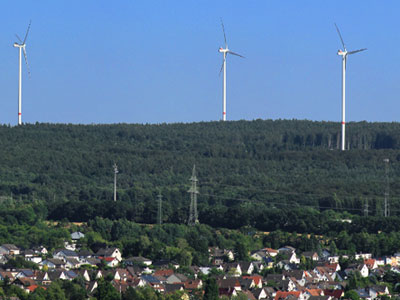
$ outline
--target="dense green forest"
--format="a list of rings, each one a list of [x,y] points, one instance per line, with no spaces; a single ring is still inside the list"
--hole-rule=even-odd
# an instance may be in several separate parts
[[[320,213],[329,209],[361,216],[367,202],[369,219],[375,219],[373,232],[389,223],[381,220],[386,182],[384,158],[388,158],[387,170],[389,186],[390,214],[397,217],[400,211],[399,197],[400,123],[349,123],[347,134],[349,151],[339,151],[340,127],[338,123],[289,120],[258,120],[252,121],[218,122],[178,124],[138,125],[133,124],[97,125],[36,124],[13,127],[4,125],[0,127],[0,201],[43,202],[42,213],[45,219],[77,221],[89,221],[97,216],[110,219],[125,219],[141,223],[154,223],[157,215],[157,193],[163,195],[163,222],[182,223],[187,222],[190,199],[188,192],[192,167],[196,166],[200,194],[198,200],[200,222],[216,227],[239,228],[243,226],[251,226],[266,231],[281,229],[320,233],[327,231],[325,223],[320,225]],[[118,163],[118,202],[113,202],[113,162]],[[397,218],[390,218],[397,228]]]

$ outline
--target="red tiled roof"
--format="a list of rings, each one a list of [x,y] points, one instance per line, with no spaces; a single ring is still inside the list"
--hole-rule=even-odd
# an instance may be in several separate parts
[[[366,264],[368,268],[372,268],[374,265],[376,261],[375,259],[365,259],[364,262],[364,264]]]
[[[174,270],[170,269],[164,269],[160,270],[156,270],[154,273],[154,276],[162,276],[167,277],[173,274],[174,274]]]
[[[262,284],[262,277],[257,275],[253,275],[255,276],[242,276],[242,278],[246,279],[250,279],[254,280],[255,285],[257,285],[258,286],[261,282]]]
[[[321,296],[321,294],[322,290],[320,289],[306,289],[305,291],[309,293],[312,296]]]
[[[301,293],[300,291],[293,291],[289,292],[277,291],[276,295],[274,299],[277,300],[281,299],[285,299],[290,295],[292,295],[296,297],[297,298],[299,298]]]
[[[46,290],[46,288],[38,285],[32,285],[26,288],[26,289],[30,291],[31,292],[33,292],[39,287],[45,290]]]
[[[278,250],[277,250],[270,248],[264,248],[264,250],[266,250],[268,252],[274,253],[278,253]]]

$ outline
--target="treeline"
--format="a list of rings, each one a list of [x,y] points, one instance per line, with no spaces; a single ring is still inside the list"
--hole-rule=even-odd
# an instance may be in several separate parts
[[[200,193],[198,203],[201,222],[214,226],[239,227],[249,225],[262,229],[272,227],[291,227],[275,221],[268,224],[263,215],[271,219],[281,210],[290,212],[295,207],[310,207],[320,212],[329,209],[363,215],[368,203],[368,214],[378,217],[383,215],[386,177],[389,183],[390,215],[398,215],[400,211],[399,193],[400,123],[348,123],[348,137],[350,151],[342,152],[337,150],[340,132],[339,123],[289,120],[218,122],[183,124],[137,125],[120,124],[114,125],[75,125],[45,124],[25,125],[16,127],[0,126],[0,202],[19,201],[26,203],[42,200],[47,203],[42,209],[47,218],[55,220],[87,221],[96,216],[112,219],[124,218],[140,223],[155,223],[157,212],[157,196],[160,192],[163,197],[163,222],[182,223],[187,221],[190,199],[188,193],[192,168],[196,165]],[[114,161],[118,166],[118,204],[113,203],[113,166]],[[387,167],[387,178],[384,161],[387,157],[390,161]]]

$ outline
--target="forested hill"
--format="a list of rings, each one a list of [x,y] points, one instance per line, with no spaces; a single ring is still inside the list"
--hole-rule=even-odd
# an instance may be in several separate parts
[[[348,147],[351,151],[339,152],[340,123],[290,120],[258,120],[252,121],[218,122],[183,124],[137,125],[120,124],[112,125],[85,125],[39,124],[14,127],[0,126],[0,195],[2,201],[46,201],[49,219],[66,219],[73,221],[85,221],[96,216],[112,218],[125,218],[139,222],[153,223],[156,218],[158,192],[163,195],[163,220],[170,222],[183,222],[187,219],[190,199],[188,193],[192,168],[196,165],[200,193],[199,200],[200,221],[212,225],[233,227],[243,225],[255,225],[256,212],[262,214],[273,210],[309,206],[321,211],[330,208],[362,215],[365,202],[369,202],[369,214],[378,215],[382,213],[385,188],[385,158],[389,158],[388,173],[390,191],[391,215],[397,215],[400,211],[399,198],[400,123],[348,123],[347,130]],[[118,203],[112,203],[113,173],[113,162],[118,163]]]

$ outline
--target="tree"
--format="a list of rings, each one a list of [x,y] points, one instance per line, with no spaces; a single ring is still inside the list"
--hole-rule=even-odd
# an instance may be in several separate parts
[[[67,300],[67,299],[63,290],[62,290],[60,285],[59,282],[55,281],[46,289],[45,295],[45,299],[48,300]]]
[[[219,298],[219,291],[217,283],[215,279],[216,278],[208,278],[206,282],[204,292],[204,296],[203,300],[218,300]]]
[[[120,300],[120,296],[118,292],[115,289],[110,282],[104,280],[100,280],[98,283],[98,286],[96,290],[95,295],[96,299],[101,300]]]
[[[359,300],[360,300],[360,298],[358,294],[355,290],[350,290],[346,292],[345,291],[344,298],[344,299]]]

